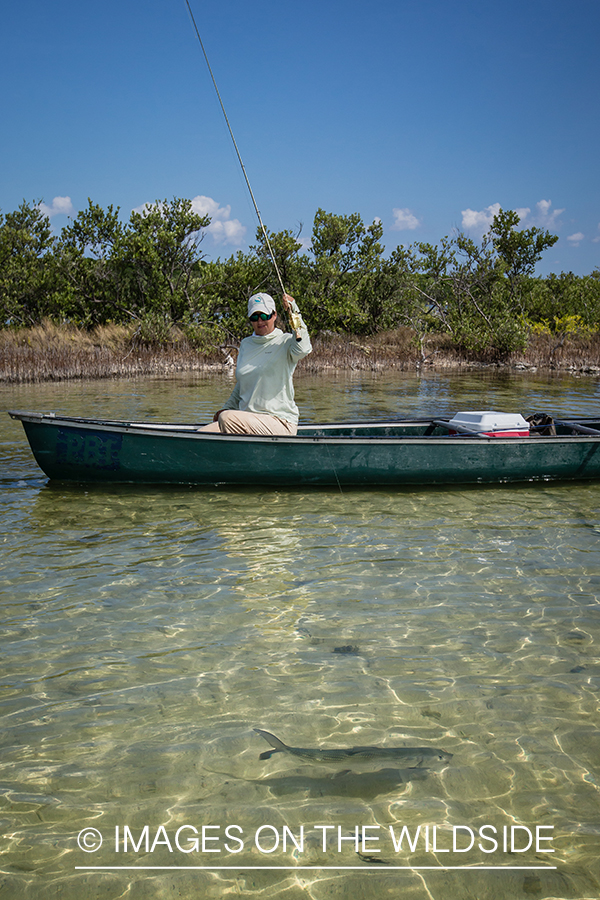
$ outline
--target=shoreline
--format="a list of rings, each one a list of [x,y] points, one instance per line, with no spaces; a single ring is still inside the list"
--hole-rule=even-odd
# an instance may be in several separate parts
[[[114,326],[85,332],[70,326],[56,326],[45,323],[38,327],[18,332],[0,331],[0,384],[18,384],[75,380],[127,378],[188,372],[223,374],[234,370],[237,347],[231,346],[203,351],[194,347],[184,340],[177,340],[160,347],[132,345],[129,330]],[[391,370],[413,372],[493,370],[520,373],[548,372],[593,377],[600,376],[600,335],[559,337],[548,335],[534,335],[525,351],[497,359],[461,353],[449,343],[448,335],[431,335],[420,353],[413,333],[407,328],[367,337],[327,333],[313,338],[313,352],[298,364],[297,375],[347,371],[383,372]]]

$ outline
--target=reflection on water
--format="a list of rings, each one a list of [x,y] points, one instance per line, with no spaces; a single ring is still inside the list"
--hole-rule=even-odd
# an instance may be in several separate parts
[[[600,581],[600,485],[542,485],[505,488],[335,492],[269,490],[268,472],[258,472],[255,490],[48,485],[31,458],[18,423],[0,421],[2,546],[0,574],[4,639],[0,658],[2,887],[7,897],[95,898],[241,895],[274,898],[375,898],[381,895],[433,898],[593,897],[600,894],[598,863],[598,597]],[[305,420],[454,412],[461,407],[594,414],[598,385],[589,380],[398,376],[387,378],[298,379],[297,396]],[[3,406],[121,417],[204,421],[230,388],[227,380],[185,379],[2,388]],[[297,747],[349,747],[358,745],[429,746],[454,754],[447,767],[404,768],[386,763],[365,768],[315,765],[284,753],[259,761],[266,745],[252,728],[266,728]],[[234,869],[81,871],[88,866],[230,866]],[[79,849],[76,836],[87,827],[100,830],[105,842],[96,853]],[[537,825],[554,839],[521,852]],[[434,866],[520,866],[524,869],[414,870]],[[251,867],[292,865],[294,871]],[[405,825],[402,847],[394,847]]]

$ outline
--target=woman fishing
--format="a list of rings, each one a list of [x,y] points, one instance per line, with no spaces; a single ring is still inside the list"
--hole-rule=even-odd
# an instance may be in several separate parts
[[[222,408],[215,414],[213,424],[199,427],[198,431],[210,431],[231,434],[279,435],[287,436],[297,434],[298,410],[294,400],[293,374],[299,360],[308,355],[312,349],[309,334],[294,298],[284,292],[283,305],[297,327],[296,334],[285,333],[276,326],[276,309],[274,299],[267,293],[258,293],[249,298],[248,305],[248,317],[254,333],[242,340],[237,359],[235,388]]]
[[[292,377],[298,361],[310,353],[312,349],[308,331],[293,297],[287,294],[239,150],[189,2],[186,0],[186,4],[251,198],[268,253],[283,293],[283,305],[293,325],[295,335],[285,333],[276,327],[276,307],[272,297],[265,293],[257,293],[248,300],[248,317],[255,332],[241,342],[236,369],[236,386],[224,407],[215,414],[213,423],[198,429],[232,434],[293,435],[297,432],[298,410],[294,400]]]

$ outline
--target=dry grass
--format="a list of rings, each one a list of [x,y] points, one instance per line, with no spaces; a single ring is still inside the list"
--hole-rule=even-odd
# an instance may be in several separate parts
[[[400,329],[395,331],[368,337],[326,333],[313,338],[313,352],[301,362],[303,370],[316,372],[331,369],[351,369],[374,370],[394,368],[399,369],[414,369],[417,361],[417,350],[412,341],[412,333],[407,329]]]
[[[0,331],[0,382],[30,382],[84,378],[88,379],[164,373],[178,371],[211,368],[210,361],[200,356],[186,341],[177,339],[163,348],[135,347],[133,327],[110,325],[97,327],[89,332],[70,326],[57,326],[49,322],[29,329]]]
[[[600,373],[600,333],[594,333],[590,335],[580,334],[571,335],[561,338],[555,335],[544,334],[532,335],[526,351],[514,361],[535,368],[570,371],[594,374]]]
[[[192,347],[180,331],[172,329],[170,343],[160,348],[139,346],[134,339],[134,326],[108,325],[85,331],[72,326],[44,322],[35,328],[0,331],[0,381],[15,383],[73,379],[113,378],[149,374],[166,374],[178,371],[224,371],[234,364],[235,351],[228,350],[202,354]],[[381,371],[388,370],[408,371],[417,369],[468,368],[484,365],[500,365],[492,360],[469,358],[455,350],[447,335],[431,335],[421,353],[410,329],[403,328],[366,338],[328,333],[315,337],[313,353],[300,363],[300,370],[313,373],[337,369]],[[507,367],[521,369],[555,369],[595,374],[600,373],[600,333],[589,336],[571,336],[563,340],[549,335],[533,335],[525,352],[513,355],[501,364]]]

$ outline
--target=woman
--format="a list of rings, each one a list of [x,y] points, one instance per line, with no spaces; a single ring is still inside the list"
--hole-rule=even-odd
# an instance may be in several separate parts
[[[237,359],[235,388],[223,407],[215,415],[213,424],[200,427],[199,431],[215,431],[232,434],[293,435],[297,433],[298,409],[295,403],[292,376],[298,361],[309,354],[312,349],[308,331],[293,297],[284,293],[282,302],[285,308],[298,316],[301,327],[299,341],[295,335],[282,332],[276,325],[276,309],[274,299],[266,293],[257,293],[248,300],[248,318],[253,327],[253,334],[242,340]]]

